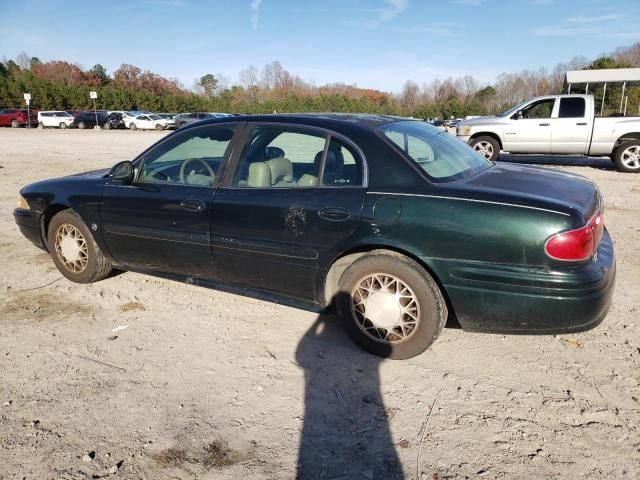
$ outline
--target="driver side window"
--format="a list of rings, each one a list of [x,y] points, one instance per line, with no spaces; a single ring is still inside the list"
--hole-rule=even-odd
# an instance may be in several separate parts
[[[224,159],[237,128],[236,124],[206,126],[191,129],[171,136],[146,155],[138,178],[138,182],[199,186],[211,187],[215,185]]]
[[[523,111],[523,118],[528,119],[543,119],[550,118],[554,107],[555,99],[546,99],[534,103],[526,107]]]

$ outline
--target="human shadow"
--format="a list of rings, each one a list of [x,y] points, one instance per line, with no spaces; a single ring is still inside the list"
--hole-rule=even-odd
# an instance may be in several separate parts
[[[381,392],[379,366],[384,359],[364,352],[347,338],[338,318],[334,314],[321,313],[299,343],[296,353],[296,361],[304,370],[305,381],[303,426],[299,449],[296,479],[301,480],[323,478],[370,478],[396,480],[404,478],[403,470],[390,433],[389,420],[394,411],[385,408]]]
[[[499,162],[522,164],[553,166],[582,166],[605,170],[615,170],[615,166],[609,158],[603,157],[570,156],[566,155],[528,155],[500,154]]]

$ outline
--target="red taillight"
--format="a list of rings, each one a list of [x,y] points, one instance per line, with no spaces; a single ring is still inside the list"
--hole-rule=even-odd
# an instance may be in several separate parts
[[[554,235],[549,238],[545,245],[545,251],[548,256],[556,260],[571,261],[579,261],[586,260],[591,257],[598,247],[604,231],[604,222],[603,215],[598,211],[589,221],[585,226],[578,229],[562,232]]]

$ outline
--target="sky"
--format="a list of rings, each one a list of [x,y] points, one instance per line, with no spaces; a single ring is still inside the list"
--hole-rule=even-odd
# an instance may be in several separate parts
[[[289,71],[317,85],[340,82],[392,92],[399,92],[408,78],[420,84],[469,74],[488,84],[501,73],[544,67],[551,69],[559,62],[567,62],[577,55],[591,58],[640,41],[640,0],[299,0],[110,0],[101,2],[68,0],[0,0],[0,57],[14,58],[23,51],[44,61],[65,60],[89,68],[100,62],[111,74],[124,62],[165,76],[178,78],[188,89],[205,73],[222,74],[232,82],[238,82],[238,72],[252,64],[259,68],[276,59]]]

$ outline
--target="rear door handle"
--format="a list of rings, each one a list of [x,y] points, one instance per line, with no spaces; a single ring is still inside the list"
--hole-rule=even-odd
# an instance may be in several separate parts
[[[575,124],[581,126],[586,126],[587,124],[587,122],[579,122]]]
[[[550,126],[550,123],[540,123],[539,126]]]
[[[181,208],[188,211],[197,212],[204,210],[205,206],[204,202],[200,200],[190,199],[186,199],[181,202],[180,205]]]
[[[346,220],[350,218],[350,212],[348,209],[341,207],[328,207],[322,209],[318,211],[318,215],[322,218],[326,220],[333,221],[342,221]]]

